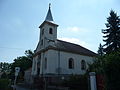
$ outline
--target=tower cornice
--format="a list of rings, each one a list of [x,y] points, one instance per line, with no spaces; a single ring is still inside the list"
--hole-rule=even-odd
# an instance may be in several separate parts
[[[51,21],[45,21],[38,27],[40,28],[46,23],[50,25],[53,25],[58,27],[60,25],[58,25]]]

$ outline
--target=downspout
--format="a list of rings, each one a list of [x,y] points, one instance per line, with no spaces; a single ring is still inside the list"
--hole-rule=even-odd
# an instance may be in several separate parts
[[[60,49],[58,47],[58,75],[60,75]]]

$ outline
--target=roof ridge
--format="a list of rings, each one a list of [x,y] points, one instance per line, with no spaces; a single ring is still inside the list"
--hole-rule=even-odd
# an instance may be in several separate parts
[[[82,46],[78,44],[75,44],[70,42],[57,39],[59,41],[60,41],[71,44],[78,46],[87,50],[91,52],[96,54],[96,53]]]

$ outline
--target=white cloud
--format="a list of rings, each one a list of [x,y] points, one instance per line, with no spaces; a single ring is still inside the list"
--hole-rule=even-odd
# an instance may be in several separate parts
[[[71,27],[67,27],[62,29],[62,30],[66,30],[73,33],[84,32],[89,31],[89,30],[85,28],[82,28],[75,26]]]
[[[66,30],[74,32],[76,32],[80,31],[80,28],[78,27],[67,27]]]
[[[87,43],[76,38],[68,38],[64,37],[66,38],[58,38],[61,40],[73,43],[78,44],[84,47],[88,47],[89,45]]]

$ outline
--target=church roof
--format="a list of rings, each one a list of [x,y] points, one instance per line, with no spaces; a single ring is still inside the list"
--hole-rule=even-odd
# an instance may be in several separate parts
[[[39,51],[35,52],[35,56],[39,54],[44,51],[49,50],[47,49],[52,49],[62,51],[73,53],[74,53],[87,56],[92,56],[93,57],[97,56],[97,54],[93,52],[92,51],[85,48],[79,45],[68,42],[60,40],[56,40],[58,41],[55,41],[54,45],[51,45],[45,48],[46,49],[38,50]],[[36,51],[38,49],[38,45],[37,47]]]
[[[92,56],[97,56],[97,54],[79,45],[68,42],[60,40],[57,40],[57,43],[55,45],[58,50],[70,52],[79,54],[83,55]]]

